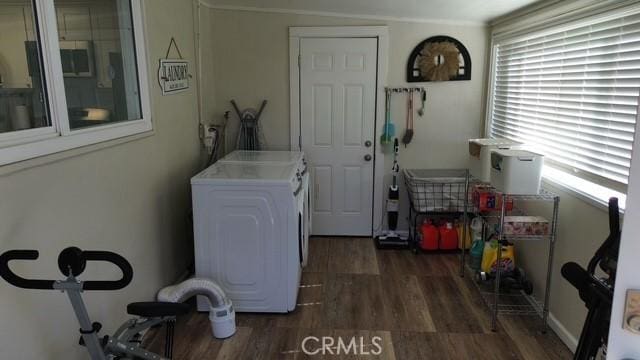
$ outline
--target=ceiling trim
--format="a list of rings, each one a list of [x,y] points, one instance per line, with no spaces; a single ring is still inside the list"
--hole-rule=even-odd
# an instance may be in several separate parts
[[[268,8],[228,5],[220,5],[216,4],[211,0],[199,0],[200,4],[210,9],[218,10],[237,11],[256,12],[265,13],[286,14],[331,17],[372,20],[391,22],[425,23],[446,25],[465,26],[479,26],[488,27],[488,22],[465,21],[438,19],[401,17],[361,14],[352,14],[324,11],[292,9],[276,8]]]

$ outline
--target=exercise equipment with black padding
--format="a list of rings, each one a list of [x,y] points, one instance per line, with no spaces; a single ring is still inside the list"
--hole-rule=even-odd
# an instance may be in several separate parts
[[[128,304],[127,310],[129,314],[139,316],[124,322],[112,336],[97,337],[102,327],[100,323],[91,321],[81,295],[82,291],[110,291],[122,289],[130,283],[133,277],[133,270],[130,264],[124,257],[109,251],[84,251],[76,247],[70,247],[63,250],[58,256],[58,267],[66,279],[59,280],[26,279],[14,273],[9,266],[9,262],[19,260],[36,260],[39,256],[38,250],[11,250],[0,255],[0,276],[9,283],[19,288],[43,290],[58,290],[67,294],[80,325],[80,336],[79,344],[86,347],[92,360],[120,359],[163,360],[172,358],[174,325],[177,316],[188,313],[190,309],[188,304],[164,302],[141,302]],[[122,273],[122,278],[114,281],[83,281],[76,278],[84,272],[87,262],[106,262],[116,265]],[[166,324],[165,357],[149,351],[141,347],[142,336],[148,329]]]

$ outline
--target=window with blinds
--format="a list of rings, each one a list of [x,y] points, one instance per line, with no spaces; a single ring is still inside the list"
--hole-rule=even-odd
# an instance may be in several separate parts
[[[545,155],[547,163],[569,170],[579,177],[625,190],[628,179],[640,89],[640,13],[605,20],[585,22],[569,29],[547,30],[524,37],[498,42],[495,46],[493,86],[490,107],[490,132],[492,137],[506,138],[526,143]]]

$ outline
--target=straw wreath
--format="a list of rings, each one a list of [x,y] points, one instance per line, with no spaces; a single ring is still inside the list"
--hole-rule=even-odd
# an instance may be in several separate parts
[[[420,73],[422,78],[429,81],[446,81],[457,75],[459,70],[459,60],[458,58],[459,52],[457,48],[453,43],[446,41],[442,42],[427,43],[421,52],[421,56],[419,62]],[[437,59],[441,57],[443,61],[439,65]]]

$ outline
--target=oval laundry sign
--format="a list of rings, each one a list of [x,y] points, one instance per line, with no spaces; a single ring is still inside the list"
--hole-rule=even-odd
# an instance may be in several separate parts
[[[185,60],[161,59],[158,74],[158,79],[163,95],[167,95],[184,91],[190,88],[189,80],[190,76],[189,71],[189,63]]]

